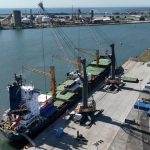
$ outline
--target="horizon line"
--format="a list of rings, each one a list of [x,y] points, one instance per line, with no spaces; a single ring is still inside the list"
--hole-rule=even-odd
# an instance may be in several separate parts
[[[101,7],[93,6],[85,6],[79,7],[75,6],[74,8],[133,8],[131,7],[138,8],[150,8],[150,6],[99,6]],[[11,9],[15,8],[19,9],[28,8],[40,8],[38,7],[0,7],[0,9]],[[72,8],[72,6],[68,7],[44,7],[47,8]]]

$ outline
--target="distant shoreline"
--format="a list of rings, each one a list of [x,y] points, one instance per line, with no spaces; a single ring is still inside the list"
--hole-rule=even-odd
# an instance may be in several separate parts
[[[0,11],[0,22],[1,30],[5,29],[17,29],[46,28],[50,26],[48,19],[51,21],[54,27],[67,27],[82,26],[89,25],[87,26],[108,25],[116,25],[129,24],[133,24],[150,23],[150,7],[85,7],[81,7],[79,10],[77,7],[73,8],[67,7],[65,8],[45,8],[46,10],[46,14],[39,8],[1,8]],[[19,25],[14,25],[13,18],[12,20],[13,16],[14,9],[18,9],[20,13],[20,15],[21,21]],[[43,19],[44,21],[41,20]]]
[[[62,27],[72,27],[87,26],[97,26],[112,25],[119,25],[134,24],[141,24],[150,23],[150,21],[132,21],[134,22],[122,23],[112,23],[98,24],[87,24],[89,25],[85,24],[87,25],[83,24],[80,24],[76,25],[78,24],[66,25],[62,25],[54,26],[53,28]],[[51,28],[53,27],[46,26],[48,27],[21,27],[23,28],[19,27],[21,28],[10,27],[6,27],[0,28],[0,30],[14,30],[21,29],[19,30],[30,29],[38,29],[47,28]]]

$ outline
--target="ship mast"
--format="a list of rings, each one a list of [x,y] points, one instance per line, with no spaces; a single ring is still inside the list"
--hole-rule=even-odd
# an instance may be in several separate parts
[[[77,67],[80,74],[81,72],[81,57],[78,57],[77,60]]]
[[[100,57],[99,54],[99,50],[96,50],[96,66],[99,66],[99,61]]]
[[[53,99],[56,99],[56,87],[55,74],[55,68],[56,67],[52,66],[50,68],[50,79],[51,83],[50,81],[51,85],[51,94]]]

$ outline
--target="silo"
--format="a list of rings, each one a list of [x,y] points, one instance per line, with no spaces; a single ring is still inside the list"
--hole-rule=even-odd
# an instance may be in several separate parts
[[[19,10],[14,10],[13,13],[13,22],[15,27],[21,27],[22,26],[21,21],[21,11]]]
[[[91,21],[94,17],[94,10],[91,10]]]

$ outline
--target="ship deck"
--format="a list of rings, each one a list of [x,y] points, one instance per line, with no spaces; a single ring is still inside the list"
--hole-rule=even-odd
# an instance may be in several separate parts
[[[129,149],[136,150],[149,149],[150,145],[149,119],[144,111],[137,110],[133,109],[134,104],[137,100],[139,96],[139,92],[149,80],[150,78],[150,67],[147,67],[146,63],[144,64],[140,62],[136,62],[129,59],[123,66],[125,70],[125,75],[137,78],[142,81],[138,83],[126,83],[126,84],[121,91],[115,94],[103,92],[99,86],[93,95],[97,105],[97,109],[104,109],[103,115],[99,115],[95,117],[94,124],[88,130],[85,126],[81,126],[71,121],[67,120],[66,113],[62,116],[46,129],[41,133],[33,140],[36,144],[36,149],[51,150],[62,149],[81,149],[96,150],[100,149],[105,150],[122,150]],[[130,118],[134,119],[139,122],[142,126],[130,126],[124,125],[125,118]],[[60,128],[60,127],[64,129],[64,133],[61,138],[56,137],[55,129]],[[87,141],[79,141],[76,139],[77,135],[77,131],[79,131]],[[33,150],[35,148],[30,145],[28,150]],[[97,142],[101,140],[101,143]]]

